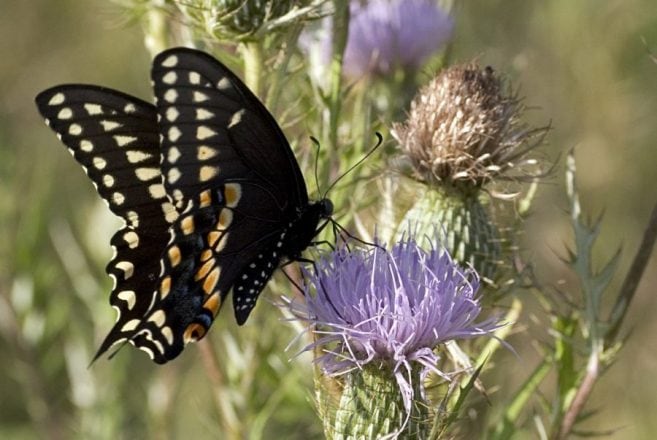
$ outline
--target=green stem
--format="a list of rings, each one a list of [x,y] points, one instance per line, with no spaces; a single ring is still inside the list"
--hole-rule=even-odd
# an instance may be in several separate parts
[[[282,50],[282,58],[278,66],[274,71],[269,82],[269,89],[267,94],[266,107],[273,113],[275,113],[280,96],[284,79],[287,74],[287,69],[291,58],[294,53],[293,47],[294,47],[303,28],[301,24],[292,27],[289,31]]]
[[[342,101],[342,67],[344,55],[344,51],[347,43],[349,22],[349,0],[335,0],[335,13],[333,17],[332,33],[333,35],[332,58],[330,66],[330,73],[329,116],[328,139],[333,159],[335,159],[338,142],[338,127]]]
[[[246,84],[256,96],[261,97],[261,78],[263,74],[264,66],[264,58],[261,44],[257,41],[248,41],[243,44],[243,53],[245,69],[244,75]]]
[[[165,0],[154,0],[149,10],[145,15],[144,24],[144,43],[146,48],[153,57],[169,47],[169,32],[168,15],[165,10]]]
[[[611,343],[615,339],[644,272],[657,239],[657,204],[655,204],[645,231],[639,248],[621,288],[612,311],[610,320],[612,325],[605,335],[605,339],[606,345]]]

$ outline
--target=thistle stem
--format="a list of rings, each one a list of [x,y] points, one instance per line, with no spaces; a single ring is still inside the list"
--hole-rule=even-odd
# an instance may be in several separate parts
[[[261,80],[264,64],[263,52],[260,42],[254,41],[246,41],[243,46],[243,54],[245,69],[245,83],[253,92],[256,96],[261,97]]]
[[[231,399],[227,397],[224,391],[225,385],[224,376],[220,368],[216,352],[212,342],[208,336],[200,341],[198,345],[201,356],[201,360],[212,388],[212,393],[217,409],[219,418],[223,427],[227,439],[232,440],[237,440],[243,438],[243,433],[241,433],[239,419],[232,405],[230,405]]]
[[[144,43],[151,56],[154,57],[161,52],[169,47],[169,27],[167,18],[167,14],[164,10],[166,0],[154,0],[146,15],[144,22]]]

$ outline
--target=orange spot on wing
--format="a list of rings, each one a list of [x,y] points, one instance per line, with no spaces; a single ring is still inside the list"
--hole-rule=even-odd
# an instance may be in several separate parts
[[[185,330],[183,336],[183,340],[185,344],[192,342],[195,342],[201,339],[205,335],[206,331],[205,327],[198,323],[191,323]]]
[[[168,276],[161,281],[160,287],[160,291],[161,299],[163,299],[170,293],[171,285],[171,278],[172,277]]]
[[[213,293],[219,278],[220,271],[218,267],[215,267],[207,276],[203,284],[203,288],[207,295]]]
[[[218,292],[213,294],[212,294],[204,304],[204,308],[205,308],[210,311],[213,315],[214,316],[216,316],[219,311],[221,305],[221,301],[219,293]]]
[[[197,281],[205,277],[211,269],[215,266],[215,262],[214,258],[211,258],[211,259],[205,262],[197,272],[195,276],[195,281]]]

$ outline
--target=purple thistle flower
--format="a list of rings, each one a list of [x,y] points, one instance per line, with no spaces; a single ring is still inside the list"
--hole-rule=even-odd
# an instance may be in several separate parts
[[[353,77],[359,77],[369,73],[386,75],[392,73],[395,68],[419,68],[428,57],[443,47],[452,35],[453,21],[447,12],[437,6],[436,2],[431,0],[371,0],[366,3],[352,2],[348,40],[344,57],[344,69],[346,74]]]
[[[461,269],[442,247],[425,251],[412,238],[398,243],[389,251],[374,247],[354,250],[339,249],[326,255],[316,263],[316,272],[305,271],[310,287],[306,288],[306,303],[302,305],[291,302],[287,305],[299,319],[306,321],[318,339],[303,350],[322,349],[324,354],[317,358],[327,375],[337,376],[377,361],[386,363],[393,373],[403,395],[405,409],[409,410],[414,394],[410,379],[412,366],[420,364],[423,378],[430,370],[447,378],[436,366],[439,357],[432,349],[450,340],[470,338],[489,334],[501,326],[496,317],[479,323],[474,322],[482,310],[476,294],[480,280],[472,269]],[[317,294],[310,295],[311,286]]]
[[[433,0],[372,0],[364,4],[355,0],[350,3],[350,15],[349,32],[344,57],[343,68],[346,75],[356,78],[369,74],[387,75],[393,72],[395,68],[415,69],[419,67],[433,54],[443,47],[452,35],[453,21],[448,12],[438,7]],[[324,77],[331,58],[331,22],[329,18],[311,32],[304,32],[300,38],[299,45],[309,58],[313,74],[318,80]]]

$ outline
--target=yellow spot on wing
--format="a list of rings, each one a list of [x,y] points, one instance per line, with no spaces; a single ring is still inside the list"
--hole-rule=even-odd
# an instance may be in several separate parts
[[[212,231],[208,233],[208,242],[210,246],[214,246],[215,244],[223,234],[223,232],[217,231]]]
[[[215,262],[214,257],[203,264],[199,270],[197,272],[195,276],[195,281],[197,281],[205,277],[211,269],[215,266]]]
[[[220,271],[218,267],[215,267],[207,276],[203,284],[203,289],[206,294],[211,294],[214,290],[219,279]]]
[[[168,276],[162,280],[160,287],[160,295],[161,299],[163,299],[170,293],[171,285],[171,278],[172,277]]]
[[[174,245],[169,248],[168,252],[168,256],[172,267],[175,267],[180,263],[181,259],[181,254],[180,249],[178,246]]]
[[[206,300],[206,301],[203,306],[213,314],[213,316],[216,316],[219,311],[221,304],[221,299],[219,294],[218,292],[213,294]]]
[[[219,168],[218,167],[210,166],[202,166],[199,172],[199,179],[204,182],[209,180],[215,176],[216,176],[219,170]]]
[[[211,258],[213,255],[213,251],[209,249],[205,249],[201,254],[200,259],[201,262],[204,262]]]
[[[241,197],[241,186],[236,183],[229,183],[225,185],[224,194],[226,202],[226,206],[231,207],[236,207]]]
[[[210,206],[211,202],[211,194],[210,190],[206,190],[201,193],[199,197],[200,203],[200,207],[203,208]]]
[[[182,232],[186,235],[192,234],[193,233],[195,228],[193,216],[189,215],[184,218],[183,218],[181,222],[181,226]]]
[[[228,228],[232,221],[233,215],[232,211],[231,211],[227,209],[223,209],[221,212],[217,223],[215,229],[222,231]]]

